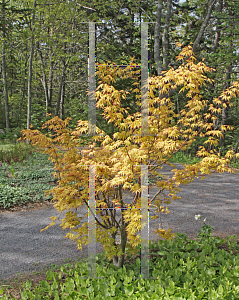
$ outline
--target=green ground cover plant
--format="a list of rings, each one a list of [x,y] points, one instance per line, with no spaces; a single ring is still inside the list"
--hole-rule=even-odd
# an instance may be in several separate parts
[[[201,161],[201,158],[198,157],[189,153],[184,153],[186,152],[182,151],[177,153],[170,159],[170,162],[175,163],[189,164],[193,164]],[[234,169],[235,173],[239,167],[239,159],[233,159],[230,164],[230,167]]]
[[[20,144],[5,144],[0,146],[0,210],[16,207],[16,206],[45,201],[50,201],[52,199],[52,195],[48,196],[45,195],[44,191],[52,188],[52,185],[57,185],[57,180],[53,177],[54,168],[54,163],[50,162],[47,155],[39,152],[37,147],[33,147],[32,145]],[[160,175],[158,176],[149,178],[149,182],[150,184],[161,178]]]
[[[51,200],[52,196],[45,196],[44,191],[48,189],[52,188],[52,184],[56,184],[55,180],[52,174],[53,170],[53,164],[47,160],[47,157],[35,151],[31,145],[22,145],[14,145],[10,148],[8,147],[0,151],[0,203],[0,210],[30,203],[35,203],[37,202]]]
[[[0,162],[4,162],[10,164],[12,163],[10,162],[21,162],[27,158],[28,156],[34,152],[34,148],[31,144],[21,143],[17,144],[9,143],[4,143],[0,145]]]
[[[88,268],[86,260],[72,264],[66,264],[54,271],[54,264],[52,269],[47,270],[44,280],[38,282],[34,282],[29,279],[25,281],[22,285],[15,288],[10,284],[5,284],[0,287],[0,296],[1,300],[16,299],[100,299],[185,299],[239,299],[239,269],[238,244],[235,237],[231,236],[226,239],[211,237],[212,227],[204,223],[197,240],[191,240],[187,238],[185,234],[178,234],[173,240],[160,240],[156,242],[149,242],[149,252],[150,256],[149,265],[149,273],[150,277],[157,277],[157,279],[146,279],[138,278],[140,273],[140,247],[137,247],[135,254],[128,255],[126,259],[127,263],[122,268],[118,268],[111,263],[105,260],[104,254],[98,254],[96,268],[98,277],[106,277],[103,279],[85,279],[80,278],[88,275]]]
[[[193,164],[201,161],[201,158],[194,156],[190,155],[192,154],[187,154],[182,151],[180,152],[179,152],[175,154],[174,155],[170,160],[170,162],[175,163],[189,164]]]

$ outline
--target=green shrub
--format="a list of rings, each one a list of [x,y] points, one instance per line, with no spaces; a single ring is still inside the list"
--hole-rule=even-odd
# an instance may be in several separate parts
[[[9,164],[11,164],[13,162],[20,162],[24,160],[31,154],[35,151],[35,149],[31,144],[19,143],[20,144],[11,145],[10,147],[6,148],[0,149],[0,162],[6,162]]]
[[[56,179],[54,178],[52,173],[54,172],[53,165],[51,162],[47,161],[47,156],[43,154],[38,153],[34,153],[26,158],[23,162],[12,162],[10,165],[6,162],[0,163],[0,208],[3,209],[10,208],[19,205],[47,200],[52,200],[52,195],[46,196],[45,195],[44,191],[53,188],[48,182],[56,182]]]

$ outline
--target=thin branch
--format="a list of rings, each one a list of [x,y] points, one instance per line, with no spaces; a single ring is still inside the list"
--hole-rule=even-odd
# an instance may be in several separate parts
[[[82,5],[78,3],[75,3],[78,5],[84,8],[85,8],[96,11],[95,9],[88,7]]]

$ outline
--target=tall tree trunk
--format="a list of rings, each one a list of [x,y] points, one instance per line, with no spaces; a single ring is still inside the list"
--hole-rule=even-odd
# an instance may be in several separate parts
[[[53,58],[54,54],[52,50],[52,45],[50,45],[49,50],[49,57],[50,65],[49,70],[48,87],[48,112],[51,113],[52,113],[52,102],[53,84],[53,75],[54,63]],[[48,32],[51,37],[52,37],[53,28],[48,28]]]
[[[163,70],[163,68],[160,56],[160,50],[161,46],[160,41],[161,37],[160,32],[161,27],[162,7],[162,0],[158,0],[157,3],[156,21],[154,33],[154,59],[157,67],[157,71],[158,75],[159,76]],[[168,9],[167,14],[167,20],[168,24],[165,28],[164,33],[166,37],[167,38],[163,40],[166,41],[168,36],[168,28],[170,20],[172,1],[168,0],[167,5],[170,9]],[[170,97],[173,95],[174,91],[172,88],[169,92],[159,95],[160,100],[161,99],[165,97]],[[167,51],[163,53],[166,54]],[[163,48],[165,49],[164,52],[167,48]]]
[[[64,71],[62,85],[61,97],[60,106],[60,118],[63,119],[64,115],[64,109],[65,93],[65,78],[66,76]],[[64,70],[65,71],[65,67]]]
[[[58,116],[59,114],[60,105],[61,97],[62,90],[63,78],[63,70],[62,73],[60,80],[60,84],[58,94],[56,105],[55,112],[55,116]]]
[[[46,115],[49,111],[49,98],[48,87],[46,77],[44,62],[42,54],[42,51],[40,49],[39,43],[37,43],[37,48],[40,58],[42,73],[43,79],[42,77],[42,82],[44,90],[45,95],[46,107]]]
[[[49,109],[49,113],[52,113],[52,100],[53,84],[53,71],[54,63],[52,59],[52,53],[50,56],[50,68],[49,72],[48,89],[48,93]]]
[[[167,0],[167,10],[166,19],[165,23],[164,28],[162,39],[163,57],[163,68],[165,71],[168,67],[168,53],[169,39],[168,35],[170,19],[171,15],[172,4],[172,0]]]
[[[60,80],[59,90],[58,95],[56,106],[55,112],[55,116],[59,116],[61,102],[63,98],[62,99],[62,94],[64,90],[63,88],[65,80],[65,77],[66,65],[63,64],[62,74]]]
[[[158,75],[160,75],[163,69],[162,67],[162,63],[160,57],[160,42],[161,36],[160,32],[161,28],[161,24],[162,6],[162,0],[158,0],[157,5],[156,18],[156,22],[154,32],[154,60],[157,67],[157,71]]]
[[[221,21],[218,19],[217,18],[216,28],[214,44],[213,51],[214,55],[216,53],[218,48],[219,48],[219,44],[221,32],[220,25],[221,25]],[[223,0],[218,0],[217,12],[220,14],[222,12],[223,4]]]
[[[4,25],[3,27],[3,31],[2,50],[2,69],[3,83],[4,89],[5,107],[5,112],[6,126],[6,130],[8,130],[10,129],[9,110],[9,105],[8,92],[7,79],[6,72],[6,68],[5,49],[5,41],[6,35]],[[6,23],[5,16],[5,0],[3,0],[2,3],[2,24],[4,24]]]
[[[225,85],[225,89],[229,88],[230,86],[230,81],[232,69],[232,64],[231,64],[226,68]],[[227,108],[223,106],[222,111],[222,118],[221,125],[226,125],[228,109]],[[224,134],[222,138],[221,136],[220,143],[220,152],[221,154],[221,150],[225,145],[225,137]],[[223,102],[224,104],[224,101]]]
[[[58,95],[55,112],[55,116],[58,116],[60,111],[61,116],[64,108],[60,106],[64,104],[64,97],[63,93],[65,93],[65,74],[66,70],[69,60],[69,58],[66,62],[64,57],[63,59],[62,57],[62,65],[63,63],[62,73],[60,81],[60,83]],[[64,53],[66,53],[66,41],[64,44]]]
[[[195,40],[193,46],[193,51],[195,54],[196,49],[198,46],[200,42],[205,30],[211,15],[213,9],[214,3],[215,5],[216,0],[210,0],[209,3],[207,13],[206,15],[203,23]]]
[[[27,116],[27,129],[30,129],[31,117],[31,95],[32,77],[32,64],[34,52],[34,30],[33,25],[34,27],[35,12],[36,4],[36,0],[34,0],[33,9],[33,16],[31,30],[31,46],[29,62],[29,67],[28,84],[28,99]],[[27,143],[29,143],[28,140]]]
[[[217,18],[216,29],[214,42],[213,49],[213,53],[216,54],[218,50],[219,46],[219,43],[221,35],[221,28],[220,30],[221,21],[218,19]],[[212,100],[216,92],[213,93],[213,90],[215,90],[215,85],[210,83],[209,86],[209,96]],[[220,14],[222,12],[223,4],[223,0],[218,0],[217,12]],[[216,63],[216,59],[213,59],[212,62],[212,66],[216,68],[217,66],[213,63]],[[213,72],[211,76],[212,79],[214,79],[216,75],[216,72]]]
[[[131,19],[131,24],[134,26],[134,12],[133,14],[131,9],[129,8],[131,7],[128,7],[129,11],[129,15]],[[133,28],[131,26],[130,35],[130,45],[132,45],[134,40],[134,35],[133,33],[134,27]]]
[[[60,118],[63,119],[64,115],[64,108],[65,92],[65,84],[66,74],[66,70],[68,62],[67,60],[67,63],[64,57],[63,60],[63,70],[62,87],[61,95],[60,108]],[[64,53],[66,53],[66,41],[64,44]]]
[[[26,93],[25,89],[26,83],[27,65],[27,61],[28,61],[27,55],[26,53],[24,72],[24,76],[23,85],[22,96],[21,101],[19,107],[19,109],[17,117],[17,127],[19,126],[19,122],[21,113],[22,104],[25,97],[25,91]]]

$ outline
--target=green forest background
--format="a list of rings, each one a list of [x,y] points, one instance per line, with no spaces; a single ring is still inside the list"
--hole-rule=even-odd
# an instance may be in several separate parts
[[[9,1],[2,0],[0,4],[1,65],[0,98],[0,129],[0,138],[14,140],[20,137],[20,130],[28,128],[32,123],[33,129],[41,129],[42,124],[49,119],[45,113],[50,113],[63,119],[67,117],[72,117],[70,128],[75,128],[78,120],[88,120],[88,97],[87,93],[88,85],[89,22],[96,22],[96,63],[101,63],[113,62],[120,65],[129,64],[130,58],[135,57],[135,63],[141,64],[141,37],[140,22],[148,22],[149,76],[158,75],[172,67],[176,68],[180,63],[175,60],[181,49],[175,46],[178,41],[184,46],[192,44],[196,57],[200,61],[204,58],[204,63],[216,70],[207,76],[215,80],[214,84],[205,86],[201,89],[204,98],[210,101],[228,87],[232,81],[238,80],[239,66],[239,1],[219,0],[196,0],[180,1],[176,0],[156,1],[125,1],[121,0],[115,1],[82,1],[78,0],[60,1],[53,0]],[[215,129],[222,124],[234,125],[235,130],[226,132],[218,147],[224,152],[230,148],[239,153],[239,99],[235,98],[232,107],[223,109],[214,125]],[[101,115],[104,110],[96,109],[96,125],[112,137],[116,129],[106,122]],[[179,112],[187,102],[186,93],[176,93],[171,96],[174,102],[175,112]],[[138,108],[135,104],[136,99],[129,95],[126,100],[122,100],[122,107],[130,107],[130,114],[134,113]],[[129,89],[132,81],[118,79],[114,86],[119,89]],[[195,146],[187,151],[194,154]],[[96,76],[96,85],[99,80]]]

